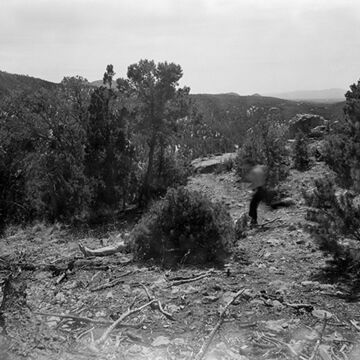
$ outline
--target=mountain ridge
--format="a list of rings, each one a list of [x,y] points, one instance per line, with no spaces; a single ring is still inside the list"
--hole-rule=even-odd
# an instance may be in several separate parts
[[[345,100],[345,94],[347,90],[339,88],[328,88],[330,89],[310,90],[299,90],[276,93],[267,94],[267,95],[288,100],[299,101],[327,102],[339,102]]]

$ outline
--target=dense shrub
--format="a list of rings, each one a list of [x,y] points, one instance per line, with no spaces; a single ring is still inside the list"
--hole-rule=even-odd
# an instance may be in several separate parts
[[[144,260],[152,258],[164,265],[172,266],[178,263],[197,264],[212,262],[222,263],[233,246],[234,238],[234,232],[231,218],[227,211],[218,203],[213,203],[199,193],[190,191],[183,187],[176,189],[170,189],[166,194],[165,198],[155,203],[143,217],[132,233],[134,250],[138,258]]]
[[[348,239],[356,241],[360,241],[360,198],[353,192],[348,190],[336,191],[335,182],[330,178],[323,178],[315,181],[315,187],[312,191],[304,192],[304,196],[306,203],[309,207],[307,214],[307,219],[315,223],[311,229],[312,234],[316,242],[324,253],[332,255],[334,264],[342,268],[342,270],[356,269],[356,271],[360,270],[359,252],[351,249],[343,243],[344,239]]]
[[[351,149],[352,145],[350,139],[350,135],[348,132],[346,124],[342,124],[333,129],[332,131],[326,139],[324,146],[324,160],[329,167],[336,173],[337,177],[337,181],[339,185],[346,188],[350,188],[353,184],[353,180],[351,174],[352,163],[351,160]]]
[[[345,117],[332,126],[330,133],[325,141],[324,152],[324,160],[336,174],[337,184],[349,190],[336,190],[335,183],[329,179],[323,179],[316,182],[314,191],[305,197],[308,205],[313,206],[309,210],[307,216],[309,220],[315,221],[316,225],[312,230],[315,239],[322,250],[333,255],[334,263],[343,270],[353,270],[360,276],[360,253],[359,248],[360,232],[360,134],[360,81],[350,86],[350,90],[346,94],[346,104],[344,108]],[[344,240],[357,244],[354,249],[344,245]]]
[[[154,162],[154,172],[152,180],[150,184],[150,195],[153,199],[164,195],[169,187],[175,187],[185,185],[191,173],[191,165],[189,159],[184,156],[180,152],[176,153],[169,147],[163,151],[159,151]]]
[[[353,188],[360,193],[360,80],[358,83],[350,86],[350,90],[345,94],[346,100],[346,104],[344,108],[345,117],[338,122],[331,130],[327,140],[325,155],[325,162],[338,174],[338,181],[341,186],[348,188]]]
[[[165,63],[156,64],[145,60],[129,67],[128,79],[117,81],[117,90],[113,86],[114,69],[112,65],[107,66],[103,81],[104,86],[94,88],[82,77],[67,77],[54,89],[42,89],[35,91],[20,91],[0,100],[0,232],[6,223],[29,221],[36,219],[70,222],[102,222],[114,219],[122,209],[143,199],[145,203],[152,198],[165,194],[167,188],[185,183],[189,173],[189,162],[182,151],[178,151],[182,140],[177,128],[179,120],[188,114],[189,88],[179,88],[178,81],[182,75],[181,66]]]
[[[235,167],[238,175],[243,179],[252,167],[257,164],[262,164],[266,165],[268,169],[267,180],[267,185],[273,187],[286,178],[289,171],[289,163],[288,152],[286,148],[286,140],[287,128],[271,111],[267,115],[263,115],[247,133],[246,139],[242,146],[239,150],[235,162]]]
[[[21,93],[4,100],[2,106],[0,139],[1,143],[1,157],[0,161],[4,170],[0,185],[1,189],[1,202],[6,204],[5,213],[15,215],[11,220],[28,220],[34,217],[51,220],[60,219],[68,219],[86,207],[90,195],[84,171],[84,146],[86,141],[85,120],[77,118],[68,104],[68,100],[63,91],[48,92],[43,90],[34,93],[26,92]]]
[[[308,147],[308,142],[306,137],[302,132],[298,132],[296,136],[294,148],[293,158],[294,164],[295,169],[302,171],[303,171],[308,169],[310,164],[310,159]]]

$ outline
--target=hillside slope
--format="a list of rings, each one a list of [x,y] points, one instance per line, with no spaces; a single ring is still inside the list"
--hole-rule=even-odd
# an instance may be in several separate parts
[[[295,207],[271,211],[263,205],[260,210],[260,223],[278,219],[256,230],[250,230],[245,238],[239,240],[226,268],[204,269],[182,266],[171,272],[148,264],[131,262],[128,255],[120,253],[102,258],[83,258],[78,248],[78,239],[64,227],[38,225],[32,228],[20,229],[0,241],[0,254],[7,254],[10,259],[26,249],[26,261],[36,267],[30,272],[23,272],[27,286],[27,302],[39,327],[35,332],[34,328],[22,326],[17,345],[25,346],[32,358],[41,359],[74,360],[94,358],[109,359],[118,358],[125,359],[193,359],[219,322],[219,313],[238,291],[243,289],[243,293],[228,309],[226,319],[216,331],[203,359],[255,360],[266,359],[359,359],[359,334],[352,322],[357,323],[360,306],[359,302],[346,302],[348,289],[344,283],[332,283],[323,274],[326,258],[317,248],[306,230],[305,207],[301,199],[301,186],[311,186],[314,179],[324,174],[327,170],[324,164],[318,163],[310,170],[302,173],[293,170],[286,182],[293,198],[298,201]],[[251,194],[246,184],[240,183],[233,173],[201,174],[191,178],[188,187],[201,192],[226,206],[234,220],[247,210]],[[119,316],[148,302],[146,291],[160,301],[168,316],[148,307],[126,319],[121,327],[113,330],[104,347],[94,343]],[[42,268],[43,264],[63,265],[64,271],[68,262],[73,264],[72,270],[66,270],[66,277],[53,273],[51,269]],[[105,235],[108,245],[117,244],[121,229],[116,229]],[[88,247],[99,248],[100,238],[87,236],[80,240]],[[311,357],[315,348],[324,356]],[[325,310],[332,319],[320,319]]]
[[[10,93],[11,91],[18,90],[35,90],[41,88],[51,89],[55,88],[58,84],[30,76],[23,75],[13,74],[2,71],[0,71],[0,96],[6,94]]]
[[[230,94],[219,94],[215,95],[209,94],[197,94],[191,95],[193,100],[202,114],[205,121],[214,128],[225,135],[234,143],[238,143],[242,138],[248,128],[252,125],[250,120],[247,115],[248,110],[252,107],[261,107],[267,109],[275,107],[279,109],[281,118],[286,122],[299,113],[311,113],[319,115],[331,121],[337,120],[343,116],[343,110],[344,102],[332,104],[285,100],[272,97],[266,97],[257,95],[247,96],[242,96]]]

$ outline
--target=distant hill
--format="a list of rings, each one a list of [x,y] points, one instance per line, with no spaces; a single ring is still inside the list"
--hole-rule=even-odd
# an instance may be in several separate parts
[[[274,97],[261,96],[257,94],[249,96],[244,96],[225,94],[211,95],[213,94],[196,94],[191,95],[199,110],[203,115],[204,120],[212,127],[224,134],[235,143],[239,143],[245,134],[246,130],[252,125],[247,113],[250,107],[254,106],[269,109],[275,107],[279,109],[281,118],[285,121],[288,121],[297,114],[301,113],[314,114],[322,116],[330,121],[334,121],[343,116],[343,110],[344,102],[332,103],[319,103],[311,102],[286,100]]]
[[[277,97],[263,96],[256,94],[248,96],[241,96],[236,93],[227,93],[223,94],[195,94],[191,95],[192,99],[203,116],[204,121],[214,129],[220,132],[234,143],[239,143],[246,133],[246,130],[252,125],[248,113],[249,109],[253,106],[269,109],[275,107],[279,109],[281,118],[285,121],[288,121],[297,114],[303,113],[319,115],[331,121],[338,119],[343,116],[343,111],[344,101],[335,103],[328,101],[318,102],[314,102],[314,98],[306,101],[302,100],[290,100]],[[0,71],[0,95],[11,92],[12,90],[45,88],[50,89],[55,87],[59,84],[24,75],[10,74],[6,72]],[[344,94],[346,90],[336,89],[332,89],[327,92],[329,99],[340,93]],[[323,95],[323,92],[306,92],[301,95],[311,97]],[[99,86],[103,85],[102,80],[92,81],[90,86]],[[301,96],[300,92],[287,93],[294,97]],[[285,97],[286,94],[279,94],[279,96]]]
[[[99,87],[104,86],[109,87],[107,83],[107,85],[104,85],[103,80],[96,80],[91,82],[90,81],[90,85],[95,87]],[[116,87],[116,83],[115,80],[112,84],[112,87],[114,88]]]
[[[103,86],[104,86],[103,81],[104,80],[97,80],[90,82],[90,85],[98,87]]]
[[[316,102],[331,103],[343,101],[345,100],[345,96],[346,90],[337,88],[332,88],[334,89],[314,90],[295,91],[272,94],[272,96],[288,100],[296,100]]]
[[[15,90],[30,89],[36,90],[34,89],[44,88],[48,89],[55,88],[58,84],[44,80],[25,75],[11,74],[0,70],[0,95],[3,95]]]

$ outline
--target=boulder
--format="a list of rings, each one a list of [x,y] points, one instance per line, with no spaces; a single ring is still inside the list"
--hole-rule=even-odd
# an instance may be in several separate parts
[[[316,139],[324,137],[324,136],[327,132],[327,125],[320,125],[310,130],[309,137]]]
[[[211,156],[197,159],[193,160],[191,163],[196,173],[216,173],[226,171],[232,167],[232,163],[235,159],[237,154],[235,153],[223,153],[225,154]]]
[[[295,138],[297,133],[301,131],[305,134],[310,134],[312,129],[317,128],[315,127],[323,126],[327,124],[327,120],[326,120],[321,116],[313,114],[296,114],[289,122],[289,134],[290,138]]]

